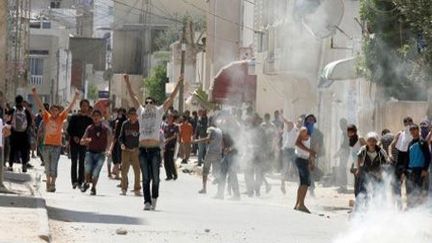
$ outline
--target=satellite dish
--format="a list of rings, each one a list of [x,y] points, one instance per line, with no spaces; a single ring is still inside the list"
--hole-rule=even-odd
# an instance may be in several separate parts
[[[337,27],[341,22],[344,14],[344,5],[343,0],[296,0],[294,13],[297,19],[301,20],[303,25],[311,34],[317,38],[322,39],[326,38],[335,34]]]

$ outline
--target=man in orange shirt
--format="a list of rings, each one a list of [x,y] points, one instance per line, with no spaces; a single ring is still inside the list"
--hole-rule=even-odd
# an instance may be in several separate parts
[[[69,112],[74,105],[80,94],[78,90],[75,93],[73,100],[66,109],[60,112],[61,108],[56,105],[51,106],[49,111],[46,110],[37,92],[36,88],[33,88],[32,91],[34,99],[37,105],[42,112],[43,123],[44,123],[45,136],[44,140],[45,144],[44,153],[46,180],[46,188],[47,192],[56,192],[55,183],[57,176],[57,168],[60,157],[61,148],[62,144],[62,131],[63,125],[67,117]]]
[[[191,153],[191,146],[193,135],[193,127],[191,123],[189,121],[187,116],[183,114],[180,127],[180,156],[182,159],[182,164],[187,164]]]

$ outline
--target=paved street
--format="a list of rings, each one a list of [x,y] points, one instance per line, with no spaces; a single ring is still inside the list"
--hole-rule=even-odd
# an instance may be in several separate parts
[[[207,242],[330,242],[343,230],[347,227],[347,215],[346,210],[336,211],[332,210],[348,205],[348,195],[336,195],[333,189],[317,189],[316,199],[309,200],[309,205],[314,214],[308,215],[294,211],[291,207],[294,203],[295,183],[290,184],[287,196],[283,196],[275,179],[272,192],[258,199],[243,198],[238,202],[226,200],[222,201],[211,198],[215,191],[215,186],[210,186],[209,195],[200,195],[196,192],[200,189],[200,180],[199,176],[180,173],[178,181],[162,182],[158,210],[147,212],[143,211],[143,199],[132,195],[124,196],[119,195],[120,190],[115,186],[120,182],[108,179],[105,166],[101,177],[97,196],[91,196],[72,189],[69,180],[69,168],[70,162],[66,157],[62,157],[59,166],[59,177],[57,185],[57,192],[53,194],[44,193],[47,203],[53,242]],[[120,228],[127,229],[127,235],[117,235],[116,230]]]

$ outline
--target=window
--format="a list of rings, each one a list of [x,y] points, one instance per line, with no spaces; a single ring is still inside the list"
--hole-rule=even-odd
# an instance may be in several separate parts
[[[35,85],[42,85],[43,81],[43,73],[44,63],[44,59],[40,57],[30,57],[30,62],[29,60],[30,68],[30,75],[31,73],[30,80],[30,84]]]
[[[61,0],[51,0],[50,7],[52,9],[56,9],[57,7],[57,9],[61,7]]]

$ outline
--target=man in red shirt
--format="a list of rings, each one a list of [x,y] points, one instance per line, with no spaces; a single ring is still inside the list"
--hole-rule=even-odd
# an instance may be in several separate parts
[[[193,127],[191,123],[189,121],[187,116],[183,115],[181,120],[180,129],[180,156],[182,159],[182,164],[187,164],[191,153],[191,146],[193,135]]]

